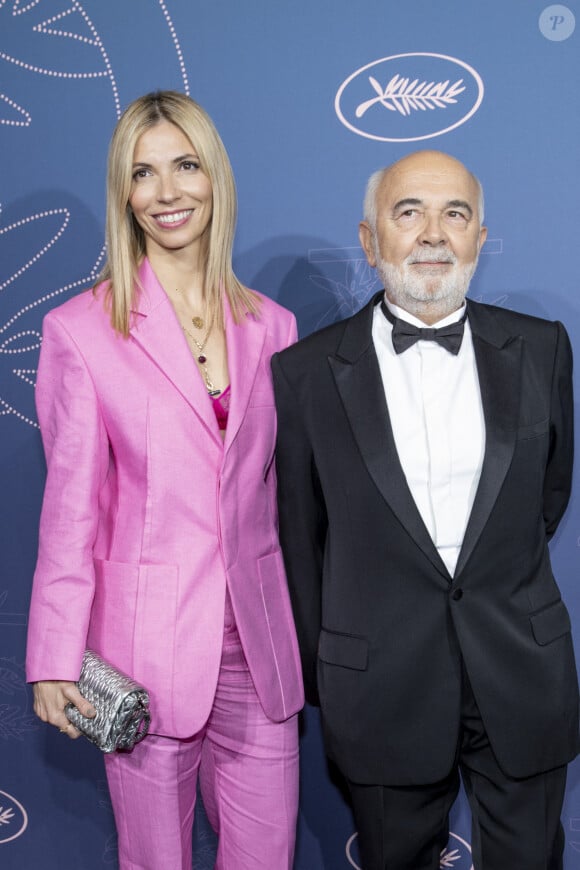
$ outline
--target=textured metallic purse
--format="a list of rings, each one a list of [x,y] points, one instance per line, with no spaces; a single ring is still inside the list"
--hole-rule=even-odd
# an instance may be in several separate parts
[[[87,649],[84,654],[81,672],[77,685],[80,692],[93,706],[97,712],[94,718],[85,718],[73,704],[67,704],[65,712],[70,722],[101,750],[107,753],[120,749],[127,750],[131,749],[147,735],[150,723],[149,698],[147,691],[126,675],[105,661],[93,651]]]

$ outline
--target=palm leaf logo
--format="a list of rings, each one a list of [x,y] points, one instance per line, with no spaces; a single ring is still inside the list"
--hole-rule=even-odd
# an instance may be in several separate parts
[[[412,111],[417,110],[423,111],[446,107],[457,102],[456,97],[464,91],[463,79],[458,80],[451,85],[449,80],[441,82],[420,81],[416,78],[412,81],[397,74],[389,80],[384,90],[375,77],[369,75],[369,81],[376,95],[358,105],[355,112],[357,118],[361,118],[373,105],[380,104],[390,111],[398,112],[404,116],[410,115]]]
[[[5,808],[0,805],[0,825],[5,825],[10,823],[14,817],[14,813],[13,809],[9,808]]]
[[[447,848],[441,852],[440,859],[440,865],[439,863],[440,870],[447,870],[454,867],[457,861],[461,859],[461,856],[458,850],[455,849],[451,850]]]

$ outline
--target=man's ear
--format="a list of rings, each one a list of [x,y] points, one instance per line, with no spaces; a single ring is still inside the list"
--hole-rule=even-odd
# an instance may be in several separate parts
[[[483,226],[480,229],[479,238],[478,255],[481,250],[486,240],[488,232],[487,227]]]
[[[369,264],[372,268],[376,266],[376,261],[374,239],[374,234],[369,224],[365,221],[361,221],[359,225],[359,239]]]

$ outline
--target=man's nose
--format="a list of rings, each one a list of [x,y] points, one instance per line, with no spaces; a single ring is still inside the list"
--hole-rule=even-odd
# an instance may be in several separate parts
[[[439,214],[426,213],[423,227],[419,236],[419,243],[432,246],[445,244],[447,241],[447,236],[445,231]]]

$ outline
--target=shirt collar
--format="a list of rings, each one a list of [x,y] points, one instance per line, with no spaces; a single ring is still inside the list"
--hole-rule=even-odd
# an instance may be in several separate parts
[[[387,307],[394,317],[398,318],[414,325],[420,328],[424,328],[428,326],[421,320],[405,310],[395,305],[388,300],[385,292],[384,300]],[[445,317],[429,326],[429,328],[437,328],[449,325],[462,319],[466,311],[466,304],[465,299],[461,307]]]

